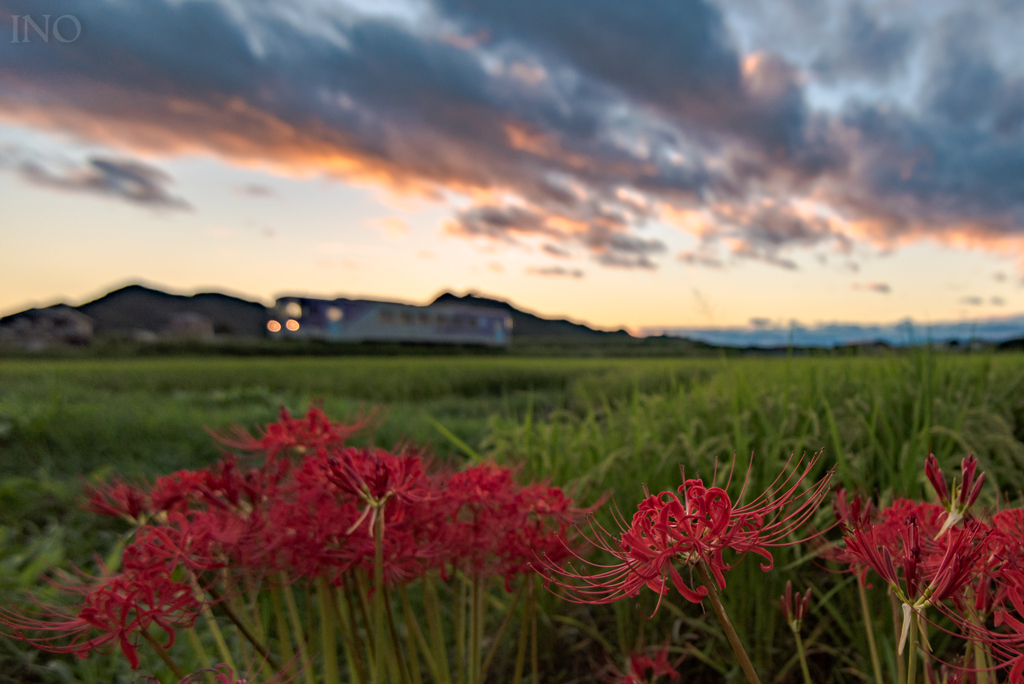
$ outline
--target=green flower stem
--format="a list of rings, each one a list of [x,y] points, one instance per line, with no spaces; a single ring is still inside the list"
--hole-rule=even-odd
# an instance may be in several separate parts
[[[344,586],[330,586],[334,601],[334,605],[337,609],[338,622],[345,651],[350,680],[351,684],[363,684],[363,665],[360,654],[354,619]]]
[[[410,666],[413,684],[421,684],[422,680],[420,672],[418,653],[422,655],[435,682],[442,682],[442,676],[414,612],[405,585],[399,587],[405,620],[408,630],[408,648],[410,656]]]
[[[989,680],[987,668],[986,654],[981,644],[969,640],[967,648],[973,651],[972,655],[974,663],[976,680],[977,684],[989,684]],[[976,610],[972,608],[968,613],[971,623],[975,626],[981,628],[982,624]]]
[[[318,577],[316,581],[317,598],[320,617],[320,636],[323,670],[323,684],[339,684],[339,677],[337,655],[337,641],[335,635],[334,613],[331,603],[331,597],[326,580],[322,577]]]
[[[480,678],[483,682],[486,678],[487,672],[497,650],[505,631],[511,621],[528,581],[532,582],[532,577],[527,580],[524,580],[515,594],[512,602],[505,612],[505,616],[494,637],[492,644],[482,665]]]
[[[532,579],[529,579],[527,589],[527,599],[524,607],[520,625],[520,631],[513,674],[512,684],[521,684],[525,663],[525,658],[530,626],[535,608],[535,603]]]
[[[902,617],[900,603],[893,592],[890,590],[889,594],[892,608],[892,612],[894,631],[898,642],[899,637],[901,633]],[[907,684],[906,662],[898,653],[896,659],[898,671],[898,684]]]
[[[222,660],[232,671],[236,671],[235,665],[231,652],[211,610],[205,595],[201,590],[195,575],[190,575],[192,586],[197,599],[201,601],[203,605],[202,612],[204,619],[213,636]]]
[[[306,684],[316,684],[315,677],[311,667],[307,641],[292,588],[285,573],[281,573],[282,590],[289,617],[298,648],[302,672]]]
[[[918,657],[917,650],[918,634],[916,613],[912,613],[908,617],[910,624],[908,638],[906,647],[908,651],[907,672],[907,684],[915,684],[916,678],[916,670]]]
[[[374,589],[372,605],[373,615],[374,662],[373,673],[373,684],[384,684],[386,675],[387,660],[386,656],[388,635],[385,619],[383,551],[383,543],[385,527],[385,517],[383,507],[377,513],[374,520],[374,568],[373,585]]]
[[[253,629],[244,618],[244,614],[240,613],[231,605],[231,601],[227,600],[221,600],[217,605],[228,617],[235,625],[240,633],[252,646],[255,651],[266,660],[275,673],[279,671],[280,665],[269,650],[253,632]],[[221,598],[211,590],[211,595],[216,599]]]
[[[875,684],[883,684],[880,659],[877,648],[871,614],[869,607],[866,588],[858,575],[857,583],[861,607],[875,679]]]
[[[794,630],[794,633],[798,657],[802,672],[804,681],[804,684],[813,684],[810,675],[803,643],[799,628]]]
[[[186,630],[187,637],[200,664],[201,669],[205,670],[211,668],[211,662],[204,648],[200,638],[194,626]],[[207,672],[204,677],[209,684],[216,684],[214,679],[212,673]]]
[[[466,590],[467,583],[460,574],[458,587],[452,590],[456,593],[455,602],[454,627],[455,633],[455,649],[457,669],[457,684],[466,684],[466,622],[465,618],[467,605]]]
[[[445,633],[441,626],[441,621],[438,594],[432,576],[428,573],[422,578],[424,607],[427,619],[427,624],[432,643],[434,661],[440,674],[437,684],[452,684],[453,680],[449,663],[445,638]]]
[[[704,563],[698,562],[696,566],[700,579],[708,592],[707,596],[726,634],[728,640],[737,658],[749,684],[760,684],[760,681],[720,600],[717,587],[707,568]]]
[[[278,639],[281,646],[282,656],[286,667],[289,680],[295,677],[295,655],[292,639],[283,607],[280,588],[274,587],[271,591],[271,603],[274,614]]]
[[[185,678],[185,673],[175,662],[165,648],[149,635],[148,631],[142,629],[141,634],[154,650],[160,658],[168,667],[172,672],[176,678],[181,679]]]
[[[538,618],[536,609],[536,605],[534,602],[534,608],[531,614],[531,684],[539,684],[538,638]],[[534,578],[530,578],[532,595],[536,593],[536,582]]]

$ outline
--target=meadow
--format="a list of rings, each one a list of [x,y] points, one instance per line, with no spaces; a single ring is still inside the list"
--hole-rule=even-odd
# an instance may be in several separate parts
[[[1024,354],[947,355],[916,350],[880,357],[701,359],[543,359],[492,357],[202,358],[0,360],[0,601],[18,603],[25,588],[53,592],[43,580],[52,567],[86,566],[113,550],[125,526],[80,510],[81,485],[117,475],[147,477],[212,463],[221,453],[207,431],[273,422],[282,406],[298,414],[316,402],[335,420],[373,414],[373,429],[355,443],[425,445],[439,460],[456,464],[481,458],[517,466],[522,480],[542,479],[563,487],[584,506],[608,495],[629,516],[647,485],[652,492],[679,486],[681,469],[710,478],[717,462],[728,466],[735,454],[741,475],[753,453],[749,474],[754,492],[772,480],[790,456],[825,450],[814,476],[835,465],[837,480],[850,489],[889,499],[897,495],[927,499],[923,466],[930,450],[948,467],[972,452],[989,478],[981,504],[1018,503],[1024,484]],[[816,556],[813,546],[779,548],[773,572],[764,573],[751,558],[732,571],[722,598],[765,681],[799,682],[800,672],[778,603],[786,579],[815,590],[805,641],[814,682],[858,682],[872,679],[865,632],[852,579]],[[606,606],[574,606],[541,594],[538,665],[544,682],[588,681],[608,661],[618,662],[639,644],[658,644],[671,635],[685,681],[735,681],[738,674],[719,626],[695,605],[666,600],[652,620],[653,596]],[[6,637],[0,643],[0,681],[132,681],[135,675],[111,657],[84,661],[44,655]],[[873,624],[888,681],[897,681],[891,625]],[[876,614],[888,612],[889,598],[879,589],[868,596]],[[510,667],[494,667],[494,681],[509,681]],[[828,527],[832,513],[825,504],[815,522]],[[515,653],[502,651],[495,662],[512,662]]]

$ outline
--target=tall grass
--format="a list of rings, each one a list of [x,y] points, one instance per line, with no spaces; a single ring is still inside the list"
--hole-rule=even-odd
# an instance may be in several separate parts
[[[707,381],[676,380],[665,391],[650,393],[637,390],[627,397],[605,395],[599,386],[585,386],[587,393],[576,410],[568,408],[540,416],[536,411],[493,417],[483,451],[501,462],[521,463],[530,477],[545,477],[567,486],[585,500],[610,491],[623,513],[630,516],[645,483],[652,492],[679,486],[681,466],[708,479],[736,459],[737,477],[743,478],[750,463],[750,492],[763,491],[791,456],[824,450],[821,469],[836,465],[838,479],[848,488],[883,496],[925,497],[923,462],[930,450],[948,465],[970,453],[976,454],[1003,497],[1015,497],[1024,484],[1024,444],[1020,441],[1024,399],[1024,368],[1019,357],[942,357],[920,351],[906,356],[878,359],[746,360],[721,364]],[[839,588],[850,580],[826,571],[822,563],[798,547],[778,553],[775,565],[787,567],[807,585],[816,585],[818,623],[807,642],[822,681],[853,681],[870,673],[855,587]],[[791,639],[773,602],[791,573],[762,573],[750,559],[731,573],[723,599],[743,638],[752,644],[756,667],[764,673],[795,668]],[[711,629],[693,610],[669,610],[671,617],[648,625],[620,607],[613,611],[581,610],[576,620],[608,624],[604,629],[617,634],[622,648],[644,637],[649,643],[670,628]],[[873,592],[874,614],[881,614],[888,599],[880,592]],[[876,625],[879,640],[891,639],[885,625]],[[830,511],[820,511],[819,524],[830,524]],[[717,634],[721,653],[727,653],[724,638]],[[724,654],[717,662],[731,662]]]
[[[103,545],[110,532],[89,530],[62,480],[100,471],[150,475],[211,462],[218,454],[203,429],[271,421],[281,404],[299,412],[317,398],[334,417],[354,416],[362,407],[383,406],[384,416],[371,440],[389,446],[398,441],[431,442],[441,458],[457,458],[467,449],[523,468],[525,477],[540,477],[570,488],[584,504],[610,491],[622,512],[630,516],[645,483],[653,492],[679,486],[679,465],[707,479],[735,458],[739,477],[751,462],[751,490],[765,487],[791,455],[825,450],[821,469],[836,465],[838,477],[847,487],[882,496],[925,496],[922,462],[930,450],[947,466],[968,453],[976,454],[991,480],[987,505],[995,505],[994,492],[1015,500],[1024,483],[1024,355],[945,356],[919,351],[879,358],[797,358],[718,360],[610,360],[467,358],[158,359],[0,362],[0,467],[6,475],[31,476],[41,467],[59,479],[53,485],[10,486],[0,491],[0,563],[8,588],[37,581],[32,558],[82,560],[81,538]],[[814,681],[863,681],[871,672],[856,588],[846,576],[832,573],[810,547],[796,547],[776,554],[776,570],[764,574],[750,558],[731,571],[722,597],[759,669],[781,682],[800,679],[791,637],[774,603],[788,578],[802,591],[813,584],[816,598],[804,635]],[[695,606],[669,600],[652,622],[643,619],[654,607],[650,597],[602,608],[569,608],[545,594],[540,601],[540,658],[549,682],[574,680],[643,643],[661,642],[669,632],[690,644],[685,673],[701,681],[728,675],[728,646],[715,621],[706,619]],[[876,616],[888,608],[888,598],[879,589],[869,594]],[[876,624],[876,637],[883,646],[891,640],[891,625]],[[829,525],[831,513],[822,510],[819,525]],[[887,677],[895,680],[895,660],[889,660]]]

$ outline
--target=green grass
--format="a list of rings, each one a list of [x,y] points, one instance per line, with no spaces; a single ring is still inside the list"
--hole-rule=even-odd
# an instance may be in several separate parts
[[[380,406],[382,418],[369,440],[387,446],[403,441],[430,443],[440,458],[461,458],[462,447],[438,430],[435,420],[470,449],[508,463],[522,463],[524,474],[567,486],[585,503],[608,491],[628,516],[646,483],[652,491],[679,486],[679,465],[708,479],[717,463],[729,464],[735,454],[741,475],[753,451],[752,488],[766,485],[790,455],[825,450],[820,470],[835,464],[838,476],[848,487],[885,496],[924,496],[922,463],[931,449],[947,467],[974,452],[990,477],[987,505],[995,504],[995,493],[1015,501],[1024,483],[1024,354],[947,356],[920,351],[876,358],[624,359],[536,359],[497,357],[198,358],[43,360],[0,361],[0,471],[8,478],[0,491],[0,591],[11,597],[19,587],[36,586],[47,563],[85,562],[92,550],[107,551],[115,534],[74,507],[79,478],[109,474],[152,475],[211,462],[220,453],[204,429],[271,422],[282,405],[299,412],[316,399],[337,419]],[[778,596],[790,577],[800,590],[812,583],[819,598],[836,589],[830,599],[816,602],[806,638],[816,681],[857,681],[870,670],[855,590],[800,548],[777,553],[775,570],[764,574],[751,558],[732,571],[723,598],[766,681],[798,681],[790,639],[771,597]],[[559,682],[582,676],[605,660],[601,639],[626,652],[641,639],[658,643],[671,631],[692,640],[718,669],[732,662],[715,621],[681,600],[663,608],[654,621],[642,621],[632,601],[601,609],[568,607],[549,599],[544,603],[548,681]],[[61,678],[69,660],[16,664],[35,679]],[[689,675],[717,682],[722,676],[693,654],[684,663]],[[891,642],[891,624],[876,624],[883,653]],[[872,594],[877,615],[887,614],[887,599],[880,590]],[[0,670],[24,655],[0,655]]]

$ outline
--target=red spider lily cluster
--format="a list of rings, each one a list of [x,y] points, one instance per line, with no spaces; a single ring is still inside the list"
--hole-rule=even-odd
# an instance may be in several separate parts
[[[608,603],[636,595],[646,586],[661,597],[669,591],[669,582],[688,602],[699,603],[709,594],[709,586],[693,582],[692,569],[702,567],[711,573],[719,590],[726,587],[725,573],[734,566],[723,555],[728,550],[741,557],[751,552],[763,557],[762,570],[769,571],[775,563],[770,549],[801,543],[793,535],[813,516],[829,489],[832,471],[808,486],[807,480],[818,461],[817,454],[804,465],[788,463],[773,484],[748,503],[736,505],[727,491],[728,487],[706,486],[701,479],[686,479],[676,492],[668,491],[653,495],[645,490],[645,497],[628,525],[620,520],[621,532],[613,535],[595,522],[592,543],[615,559],[616,564],[597,566],[597,572],[587,573],[561,568],[557,562],[548,562],[553,576],[569,600],[595,604]],[[746,480],[737,497],[737,502],[743,500],[747,486]],[[692,576],[685,580],[676,565]]]
[[[1021,571],[1024,554],[1024,513],[1019,509],[1003,510],[989,516],[972,514],[972,508],[979,496],[985,474],[977,475],[977,460],[971,455],[961,463],[962,481],[950,488],[934,454],[928,456],[925,473],[941,503],[937,504],[897,499],[882,510],[858,497],[849,500],[845,492],[838,492],[834,508],[844,531],[845,547],[833,555],[866,584],[868,569],[880,577],[902,608],[902,620],[898,627],[898,651],[903,654],[910,630],[925,621],[925,610],[933,608],[940,615],[945,616],[982,657],[963,664],[963,673],[1010,667],[1009,681],[1016,684],[1024,683],[1024,575]],[[956,682],[962,675],[948,668],[944,677]]]
[[[246,619],[239,607],[253,604],[261,590],[318,582],[367,595],[375,591],[368,579],[380,558],[386,592],[431,574],[448,579],[455,571],[478,579],[499,578],[510,589],[541,553],[557,560],[569,554],[568,532],[579,512],[561,490],[540,484],[519,485],[511,470],[486,462],[456,472],[435,467],[414,449],[393,453],[380,449],[349,447],[344,443],[358,427],[332,422],[316,407],[300,419],[282,411],[280,420],[254,436],[238,431],[221,439],[231,449],[249,454],[244,460],[229,454],[213,467],[178,472],[145,485],[118,481],[90,490],[87,507],[96,513],[121,517],[138,526],[124,550],[120,569],[67,586],[85,597],[79,605],[64,609],[40,606],[34,615],[0,611],[0,623],[15,635],[43,649],[82,656],[107,646],[119,646],[134,668],[139,666],[137,650],[143,640],[166,652],[174,642],[177,630],[192,627],[200,614],[215,606],[252,630],[259,620]]]

